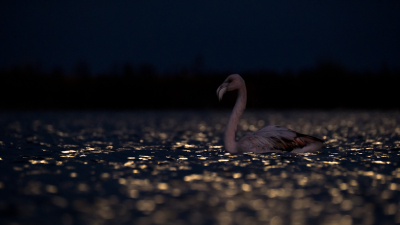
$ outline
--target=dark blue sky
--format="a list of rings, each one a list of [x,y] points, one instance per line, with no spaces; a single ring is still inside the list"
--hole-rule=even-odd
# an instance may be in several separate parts
[[[24,63],[40,63],[46,70],[60,65],[68,71],[80,61],[88,62],[93,73],[108,71],[115,65],[121,65],[128,61],[133,64],[150,63],[156,66],[160,71],[192,65],[196,56],[201,55],[204,59],[204,68],[214,70],[245,70],[268,69],[279,71],[300,69],[314,66],[318,59],[332,59],[350,69],[357,70],[378,70],[384,62],[391,68],[400,68],[400,0],[279,0],[273,1],[259,0],[245,1],[239,0],[221,1],[180,0],[168,1],[148,0],[127,1],[117,0],[111,1],[85,0],[45,1],[47,0],[25,1],[14,0],[0,3],[0,67],[8,67]]]

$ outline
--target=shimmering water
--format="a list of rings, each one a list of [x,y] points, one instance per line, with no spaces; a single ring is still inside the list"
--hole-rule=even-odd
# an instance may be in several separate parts
[[[400,223],[400,151],[400,112],[341,111],[246,111],[238,129],[238,137],[269,124],[279,124],[301,132],[317,136],[326,140],[326,147],[316,154],[273,153],[261,155],[248,154],[231,156],[223,153],[222,136],[229,111],[202,111],[164,112],[143,111],[139,112],[10,112],[0,113],[0,224],[12,225],[21,224],[59,224],[63,225],[82,224],[222,224],[269,224],[274,225],[339,224],[343,225],[362,224],[391,224]]]

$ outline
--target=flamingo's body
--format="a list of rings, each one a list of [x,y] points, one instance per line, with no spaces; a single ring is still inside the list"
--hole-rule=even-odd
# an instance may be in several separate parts
[[[225,148],[227,152],[237,154],[235,153],[251,152],[258,153],[275,152],[288,151],[300,153],[309,152],[314,152],[320,149],[323,145],[323,140],[315,137],[299,133],[284,127],[276,126],[267,126],[253,133],[246,135],[237,142],[235,140],[236,129],[242,114],[246,106],[247,94],[245,83],[241,76],[237,74],[232,74],[221,84],[217,90],[217,94],[220,100],[221,100],[226,91],[238,90],[238,95],[235,106],[226,127],[224,139]]]

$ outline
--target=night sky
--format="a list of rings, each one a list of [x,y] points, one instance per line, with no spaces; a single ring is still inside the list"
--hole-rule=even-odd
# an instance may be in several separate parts
[[[147,63],[154,65],[160,71],[171,70],[192,66],[196,60],[207,70],[232,70],[236,71],[264,69],[278,71],[297,70],[314,66],[320,60],[331,60],[353,70],[379,70],[384,64],[391,68],[400,69],[400,0],[287,0],[271,1],[259,0],[247,1],[237,0],[189,1],[185,0],[163,1],[154,0],[142,1],[100,1],[96,0],[64,1],[22,1],[17,0],[0,2],[0,67],[5,68],[29,63],[41,65],[47,71],[59,66],[70,72],[78,62],[87,62],[93,73],[108,72],[114,67],[129,63],[136,65]]]

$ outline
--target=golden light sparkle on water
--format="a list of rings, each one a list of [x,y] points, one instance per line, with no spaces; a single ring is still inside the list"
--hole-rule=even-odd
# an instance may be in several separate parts
[[[69,225],[76,224],[227,224],[291,224],[295,225],[320,224],[400,224],[400,167],[400,117],[398,112],[364,112],[262,111],[246,112],[237,130],[239,137],[269,124],[279,124],[301,132],[324,138],[327,146],[319,153],[305,154],[275,153],[260,155],[253,154],[233,155],[225,153],[222,139],[227,116],[227,112],[104,112],[23,114],[20,119],[5,113],[0,119],[5,124],[0,143],[0,213],[11,212],[18,216],[3,216],[5,225],[21,224],[25,221],[41,221],[41,217],[56,224]]]

